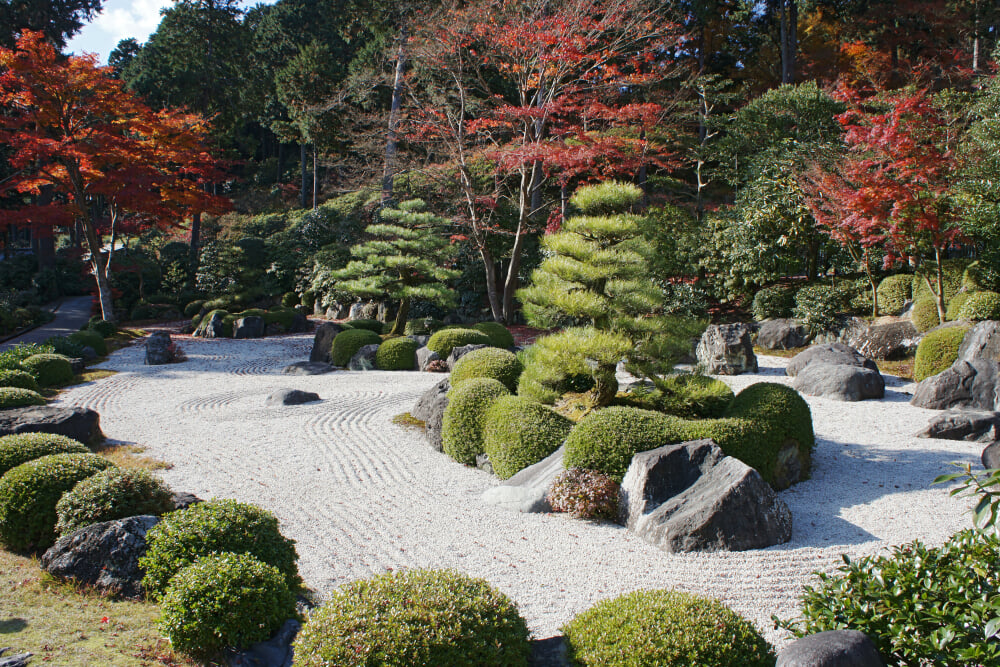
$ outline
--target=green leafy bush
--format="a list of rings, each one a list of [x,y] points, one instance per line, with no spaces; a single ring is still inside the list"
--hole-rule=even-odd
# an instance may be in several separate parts
[[[581,393],[589,391],[594,387],[595,381],[590,372],[583,374],[567,373],[555,363],[559,349],[548,349],[548,342],[541,345],[534,344],[518,352],[517,356],[522,363],[523,370],[519,379],[517,393],[537,402],[553,405],[559,397],[568,392]]]
[[[752,312],[755,320],[760,321],[777,318],[786,318],[791,317],[793,308],[795,304],[795,289],[788,286],[777,285],[759,289],[753,299]]]
[[[441,667],[527,667],[530,650],[528,629],[515,604],[485,581],[451,571],[413,570],[405,572],[392,572],[349,584],[333,594],[328,602],[310,616],[295,640],[294,649],[296,666],[317,667],[331,665],[377,665],[381,667],[411,667],[418,665]]]
[[[501,382],[512,392],[517,390],[518,380],[523,369],[522,364],[515,354],[507,350],[493,347],[474,350],[460,358],[455,365],[451,375],[450,382],[453,387],[469,379],[484,377],[492,378]]]
[[[620,485],[608,476],[596,471],[579,468],[571,468],[556,476],[547,494],[547,500],[555,512],[565,512],[582,519],[616,521],[618,515],[620,496]]]
[[[289,291],[283,294],[281,298],[281,305],[285,307],[291,308],[300,304],[300,299],[299,295],[294,292]]]
[[[55,527],[57,520],[56,505],[63,494],[71,489],[80,481],[113,465],[108,459],[89,453],[63,453],[44,456],[24,463],[7,471],[0,479],[0,541],[13,550],[43,549],[52,545],[56,538]]]
[[[40,386],[45,387],[59,386],[72,382],[74,376],[70,360],[65,356],[54,354],[36,354],[20,362],[21,368],[31,374],[37,381]]]
[[[961,319],[960,314],[962,308],[973,292],[962,291],[955,295],[947,304],[946,314],[945,317],[947,321],[953,321]]]
[[[813,333],[818,333],[832,329],[836,321],[836,315],[846,309],[844,293],[832,285],[818,284],[803,287],[796,292],[793,313],[794,318],[800,321]]]
[[[49,455],[67,453],[90,453],[85,445],[65,436],[45,433],[20,433],[0,437],[0,478],[9,470],[24,463]]]
[[[204,305],[207,301],[200,299],[189,302],[184,308],[183,314],[188,317],[193,317],[201,312]]]
[[[372,344],[381,344],[382,340],[379,334],[367,329],[350,329],[338,333],[333,340],[331,348],[331,363],[336,366],[346,367],[352,358],[362,347]]]
[[[49,345],[29,343],[31,344],[18,344],[0,353],[0,370],[26,370],[21,367],[21,362],[30,357],[40,354],[50,354],[54,352],[53,348]]]
[[[350,320],[351,327],[355,329],[363,329],[371,331],[377,334],[383,334],[384,324],[374,319],[354,319],[356,320]]]
[[[400,337],[388,339],[381,343],[376,353],[376,367],[382,370],[413,370],[416,366],[416,352],[419,347],[417,342],[409,338]]]
[[[118,329],[116,323],[100,319],[92,319],[88,324],[87,328],[98,333],[103,339],[114,335]]]
[[[961,289],[965,291],[976,291],[990,289],[990,274],[994,272],[987,268],[979,259],[968,265],[963,273],[962,278]]]
[[[972,261],[964,258],[944,259],[942,266],[945,302],[949,301],[962,287],[964,273]],[[932,284],[936,286],[937,274],[936,263],[928,262],[920,267],[912,278],[912,294],[915,301],[925,298],[934,298],[924,276],[928,276]]]
[[[918,332],[923,333],[941,324],[936,302],[931,298],[920,298],[914,304],[911,314],[911,319]]]
[[[817,573],[818,585],[804,587],[801,609],[802,618],[796,621],[780,621],[781,625],[799,636],[847,627],[867,634],[888,664],[952,667],[958,665],[1000,665],[1000,642],[997,637],[997,573],[1000,569],[1000,538],[982,531],[967,530],[955,534],[940,548],[928,547],[919,542],[891,547],[889,555],[867,556],[852,562],[846,557],[836,574]]]
[[[70,358],[81,358],[85,356],[84,344],[77,339],[73,339],[63,336],[53,336],[46,339],[45,344],[51,347],[54,353]]]
[[[223,553],[201,557],[195,563],[184,568],[172,579],[161,601],[162,616],[158,627],[170,640],[173,647],[191,655],[208,658],[216,656],[226,647],[242,648],[270,638],[286,620],[296,616],[295,598],[280,570],[247,554]]]
[[[159,516],[174,509],[171,491],[161,480],[146,470],[135,469],[110,468],[81,481],[71,490],[64,494],[55,507],[58,519],[55,529],[58,534],[63,535],[91,524],[141,515]]]
[[[939,373],[950,367],[957,360],[959,348],[969,327],[965,326],[952,326],[928,332],[920,341],[916,352],[914,370],[914,379],[919,382],[926,378]]]
[[[42,395],[35,391],[18,387],[0,387],[0,409],[40,405],[44,405],[46,401]]]
[[[636,401],[643,407],[642,403],[648,403],[651,408],[672,415],[689,419],[721,417],[734,398],[734,393],[726,383],[708,376],[690,373],[683,373],[665,377],[659,382],[659,386],[645,397],[638,395],[629,397],[629,402]]]
[[[296,562],[298,558],[293,541],[281,535],[277,519],[270,512],[252,505],[225,499],[199,503],[182,510],[169,513],[147,533],[148,550],[138,563],[146,573],[142,583],[143,589],[155,598],[162,596],[171,578],[178,572],[202,556],[225,552],[250,554],[262,561],[276,567],[284,576],[290,589],[296,590],[300,584]]]
[[[484,333],[474,329],[461,328],[441,329],[430,336],[427,347],[438,354],[443,359],[447,359],[454,347],[462,347],[468,345],[491,345],[491,339]]]
[[[88,329],[75,332],[68,337],[71,341],[76,342],[83,346],[88,346],[95,350],[98,356],[106,356],[108,351],[106,343],[103,336],[95,330]]]
[[[959,312],[959,319],[971,321],[1000,320],[1000,294],[990,291],[975,292],[970,294]]]
[[[565,440],[573,426],[571,421],[548,407],[519,396],[502,396],[493,402],[487,411],[482,423],[483,447],[489,458],[495,474],[502,479],[508,479],[524,468],[540,461],[558,449]]]
[[[660,590],[640,590],[612,599],[605,600],[577,616],[563,628],[572,664],[590,667],[748,667],[773,667],[775,660],[773,650],[752,624],[716,600],[683,592]]]
[[[881,313],[891,315],[898,315],[903,312],[906,303],[912,299],[912,293],[913,276],[908,274],[896,274],[885,277],[878,285],[877,294]]]
[[[471,466],[476,464],[476,456],[485,452],[483,440],[485,416],[489,408],[497,399],[510,393],[504,385],[498,381],[490,378],[478,378],[468,380],[448,391],[449,402],[443,414],[442,429],[442,443],[444,452],[458,462]]]
[[[35,379],[30,373],[20,370],[0,370],[0,387],[14,387],[26,389],[33,391],[38,391],[39,387]]]
[[[497,322],[482,322],[474,325],[473,328],[486,334],[490,339],[492,346],[507,350],[514,347],[514,337],[504,325]]]

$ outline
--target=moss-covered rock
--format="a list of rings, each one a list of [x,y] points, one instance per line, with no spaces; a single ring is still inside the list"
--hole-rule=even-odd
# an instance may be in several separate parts
[[[949,326],[928,332],[920,341],[917,348],[914,367],[914,379],[918,382],[947,369],[956,361],[961,344],[970,327],[966,326]]]
[[[40,386],[47,387],[60,386],[72,382],[74,376],[70,360],[63,355],[42,353],[31,356],[20,362],[20,367],[34,377]]]
[[[493,402],[486,413],[483,425],[483,446],[496,475],[502,479],[508,479],[521,470],[540,461],[557,450],[565,440],[573,426],[573,422],[545,406],[517,396],[502,396]]]
[[[84,444],[65,436],[45,433],[21,433],[0,437],[0,478],[4,475],[7,471],[22,464],[48,455],[68,453],[90,453]]]
[[[485,377],[497,380],[503,384],[512,392],[516,391],[523,366],[515,354],[507,350],[491,347],[471,351],[459,359],[452,372],[450,380],[452,386],[456,386],[468,379]]]
[[[382,340],[379,334],[367,329],[351,329],[339,332],[331,344],[330,362],[335,366],[346,367],[354,355],[364,346],[373,344],[380,345]]]
[[[903,312],[906,303],[912,299],[913,276],[909,274],[895,274],[885,278],[878,284],[877,293],[880,312],[889,315],[898,315]]]
[[[498,381],[490,378],[478,378],[468,380],[453,388],[448,393],[448,404],[444,412],[442,424],[442,441],[443,451],[457,461],[466,465],[476,465],[476,455],[484,453],[483,430],[486,413],[495,400],[510,393],[506,387]]]
[[[978,291],[970,294],[959,310],[959,319],[971,321],[1000,320],[1000,294],[990,291]]]
[[[18,387],[0,387],[0,409],[40,405],[44,405],[46,401],[42,395],[35,391]]]
[[[479,345],[491,345],[491,339],[484,333],[475,329],[461,328],[451,328],[437,331],[429,339],[427,347],[438,354],[443,359],[447,359],[454,347],[460,347],[472,344]]]
[[[499,348],[506,349],[514,348],[514,340],[513,336],[505,326],[497,322],[482,322],[474,325],[474,329],[485,333],[490,339],[492,345]]]
[[[406,337],[388,338],[381,343],[376,353],[375,362],[378,369],[385,370],[414,370],[416,366],[416,352],[419,347],[418,342]]]

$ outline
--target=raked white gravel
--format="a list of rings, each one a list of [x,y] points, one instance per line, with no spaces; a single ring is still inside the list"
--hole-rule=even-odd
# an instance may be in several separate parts
[[[303,579],[323,596],[347,582],[390,570],[413,568],[453,568],[488,580],[516,601],[536,637],[556,635],[561,625],[602,599],[640,588],[673,588],[716,597],[754,622],[772,642],[784,643],[784,633],[774,630],[770,616],[795,617],[800,588],[815,570],[834,570],[843,552],[855,557],[915,539],[937,545],[970,523],[970,500],[950,498],[947,489],[929,483],[954,461],[978,463],[982,445],[913,437],[935,412],[909,406],[906,386],[892,378],[884,400],[851,404],[809,397],[817,439],[812,478],[779,494],[792,510],[795,526],[790,543],[758,551],[705,554],[669,554],[647,544],[619,526],[575,520],[564,515],[522,515],[482,504],[479,494],[498,481],[485,473],[459,464],[427,447],[420,433],[390,423],[393,416],[408,411],[420,395],[443,376],[416,372],[338,372],[316,376],[281,375],[282,366],[308,358],[311,334],[257,340],[178,339],[189,360],[181,364],[145,367],[143,344],[116,352],[101,368],[119,371],[115,376],[66,390],[58,402],[97,409],[104,431],[111,440],[146,446],[146,454],[174,464],[161,475],[172,488],[207,498],[233,498],[265,507],[279,517],[284,534],[296,540]],[[737,391],[758,381],[790,382],[783,374],[784,358],[760,357],[761,374],[723,378]],[[322,402],[290,407],[265,407],[265,396],[283,387],[318,392]]]

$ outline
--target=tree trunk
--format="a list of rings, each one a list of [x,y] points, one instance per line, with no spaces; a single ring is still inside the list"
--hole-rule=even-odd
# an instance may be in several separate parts
[[[83,231],[87,241],[87,245],[90,252],[90,262],[95,277],[102,314],[102,318],[107,321],[116,321],[113,304],[113,300],[109,277],[109,263],[101,261],[102,255],[102,247],[101,240],[96,231],[95,222],[87,220],[82,223]]]
[[[406,54],[405,47],[407,36],[407,29],[404,25],[400,31],[391,104],[390,109],[382,183],[382,193],[381,200],[383,205],[389,205],[393,198],[393,178],[395,174],[395,159],[397,151],[398,140],[397,136],[406,62]]]
[[[283,176],[284,164],[284,145],[279,139],[277,149],[277,169],[276,173],[275,184],[280,184]]]
[[[189,270],[187,282],[189,290],[193,290],[196,286],[196,279],[199,263],[201,212],[197,212],[192,216],[189,255]]]
[[[318,206],[318,170],[317,166],[318,160],[318,153],[316,144],[313,142],[313,177],[312,200],[312,206],[313,210],[316,210]]]
[[[797,0],[780,0],[780,37],[781,65],[782,69],[781,80],[782,84],[791,84],[795,82],[795,63],[797,48]]]
[[[945,320],[946,309],[944,295],[944,282],[942,260],[940,248],[935,248],[936,274],[938,292],[935,296],[937,297],[937,307],[939,315],[939,322],[944,324]]]
[[[305,208],[307,204],[307,177],[306,154],[306,147],[305,143],[300,143],[300,172],[301,180],[300,203],[300,208]]]
[[[401,300],[397,314],[392,328],[389,334],[392,335],[403,335],[405,330],[405,325],[408,318],[410,303],[410,298],[405,298]]]
[[[490,251],[482,246],[479,250],[484,266],[487,291],[487,297],[489,302],[492,318],[498,322],[503,322],[503,311],[497,288],[497,279],[495,261]]]

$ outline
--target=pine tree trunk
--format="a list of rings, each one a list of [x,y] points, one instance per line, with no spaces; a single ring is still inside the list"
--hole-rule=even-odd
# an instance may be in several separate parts
[[[410,307],[410,298],[405,298],[401,300],[397,314],[392,328],[389,334],[392,335],[403,335],[405,330],[405,325],[407,321]]]
[[[406,63],[405,45],[407,37],[407,30],[404,25],[400,31],[392,96],[389,119],[382,183],[382,204],[387,205],[393,200],[393,180],[395,173],[395,160],[398,141],[397,136],[402,99],[403,85]]]
[[[189,270],[187,284],[189,290],[193,290],[196,285],[196,279],[199,263],[201,212],[196,212],[192,217],[189,254]]]
[[[313,210],[316,210],[318,206],[318,153],[316,144],[314,142],[313,147],[313,177],[312,200],[312,206]]]
[[[300,145],[300,174],[301,178],[300,199],[300,208],[305,208],[307,204],[307,182],[306,149],[305,142]]]

